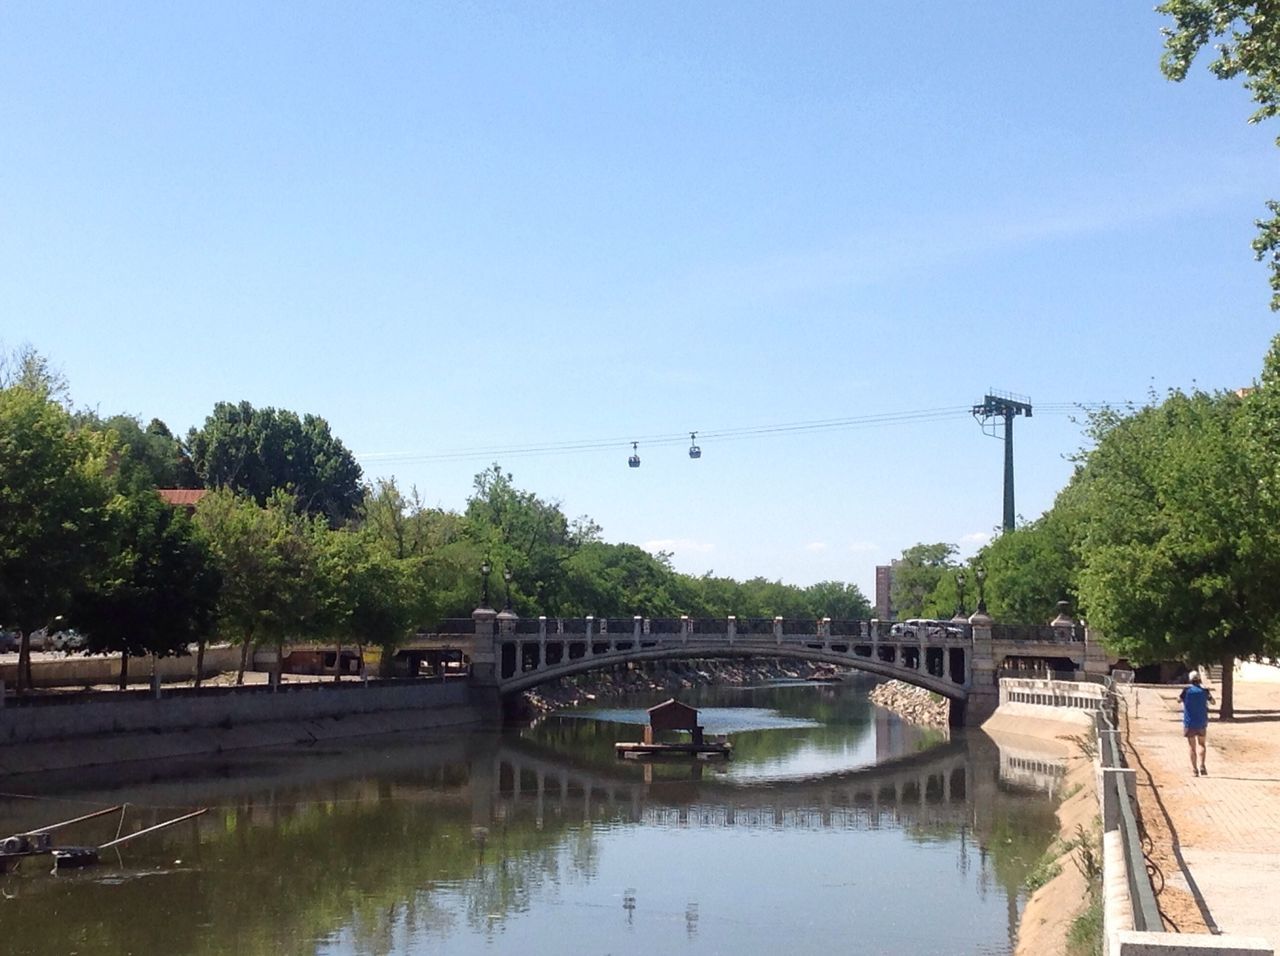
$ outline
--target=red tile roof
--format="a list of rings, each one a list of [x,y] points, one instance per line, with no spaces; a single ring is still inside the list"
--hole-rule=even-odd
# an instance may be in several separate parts
[[[159,496],[167,503],[174,506],[194,507],[207,493],[207,489],[156,489]]]

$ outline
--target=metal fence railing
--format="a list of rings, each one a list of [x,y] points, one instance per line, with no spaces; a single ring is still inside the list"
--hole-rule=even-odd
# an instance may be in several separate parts
[[[1140,932],[1164,932],[1164,926],[1148,871],[1141,830],[1123,774],[1104,774],[1104,785],[1113,788],[1110,797],[1115,800],[1118,811],[1118,823],[1124,855],[1127,882],[1134,924],[1133,929]],[[1127,769],[1123,752],[1118,743],[1118,734],[1114,733],[1118,726],[1119,698],[1112,683],[1107,679],[1107,704],[1095,716],[1095,725],[1098,731],[1099,760],[1103,769]]]

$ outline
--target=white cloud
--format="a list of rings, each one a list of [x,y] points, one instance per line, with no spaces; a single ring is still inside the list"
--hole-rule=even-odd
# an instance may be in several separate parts
[[[974,532],[962,536],[960,540],[962,544],[978,546],[979,547],[990,542],[992,536],[991,532]]]
[[[827,542],[816,541],[805,545],[805,550],[814,553],[825,551],[828,547]]]
[[[856,541],[849,544],[848,551],[856,553],[866,553],[873,552],[878,550],[878,545],[872,542]]]
[[[676,553],[708,553],[715,550],[715,545],[710,542],[701,541],[694,539],[679,538],[675,539],[657,539],[644,542],[642,546],[644,550],[654,553],[661,551]]]

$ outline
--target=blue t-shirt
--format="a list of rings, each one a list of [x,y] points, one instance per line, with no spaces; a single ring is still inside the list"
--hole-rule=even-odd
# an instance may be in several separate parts
[[[1203,729],[1207,727],[1208,717],[1209,694],[1205,689],[1195,683],[1185,687],[1180,696],[1183,704],[1183,721],[1184,729]]]

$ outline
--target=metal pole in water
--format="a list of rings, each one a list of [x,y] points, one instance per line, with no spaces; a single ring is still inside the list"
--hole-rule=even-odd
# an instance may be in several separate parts
[[[117,805],[45,827],[41,827],[32,831],[28,831],[26,835],[41,833],[47,833],[85,821],[109,814],[122,809],[124,805]]]
[[[206,813],[207,807],[196,811],[113,840],[98,847],[99,850],[104,850],[126,842],[140,836],[148,834]]]

